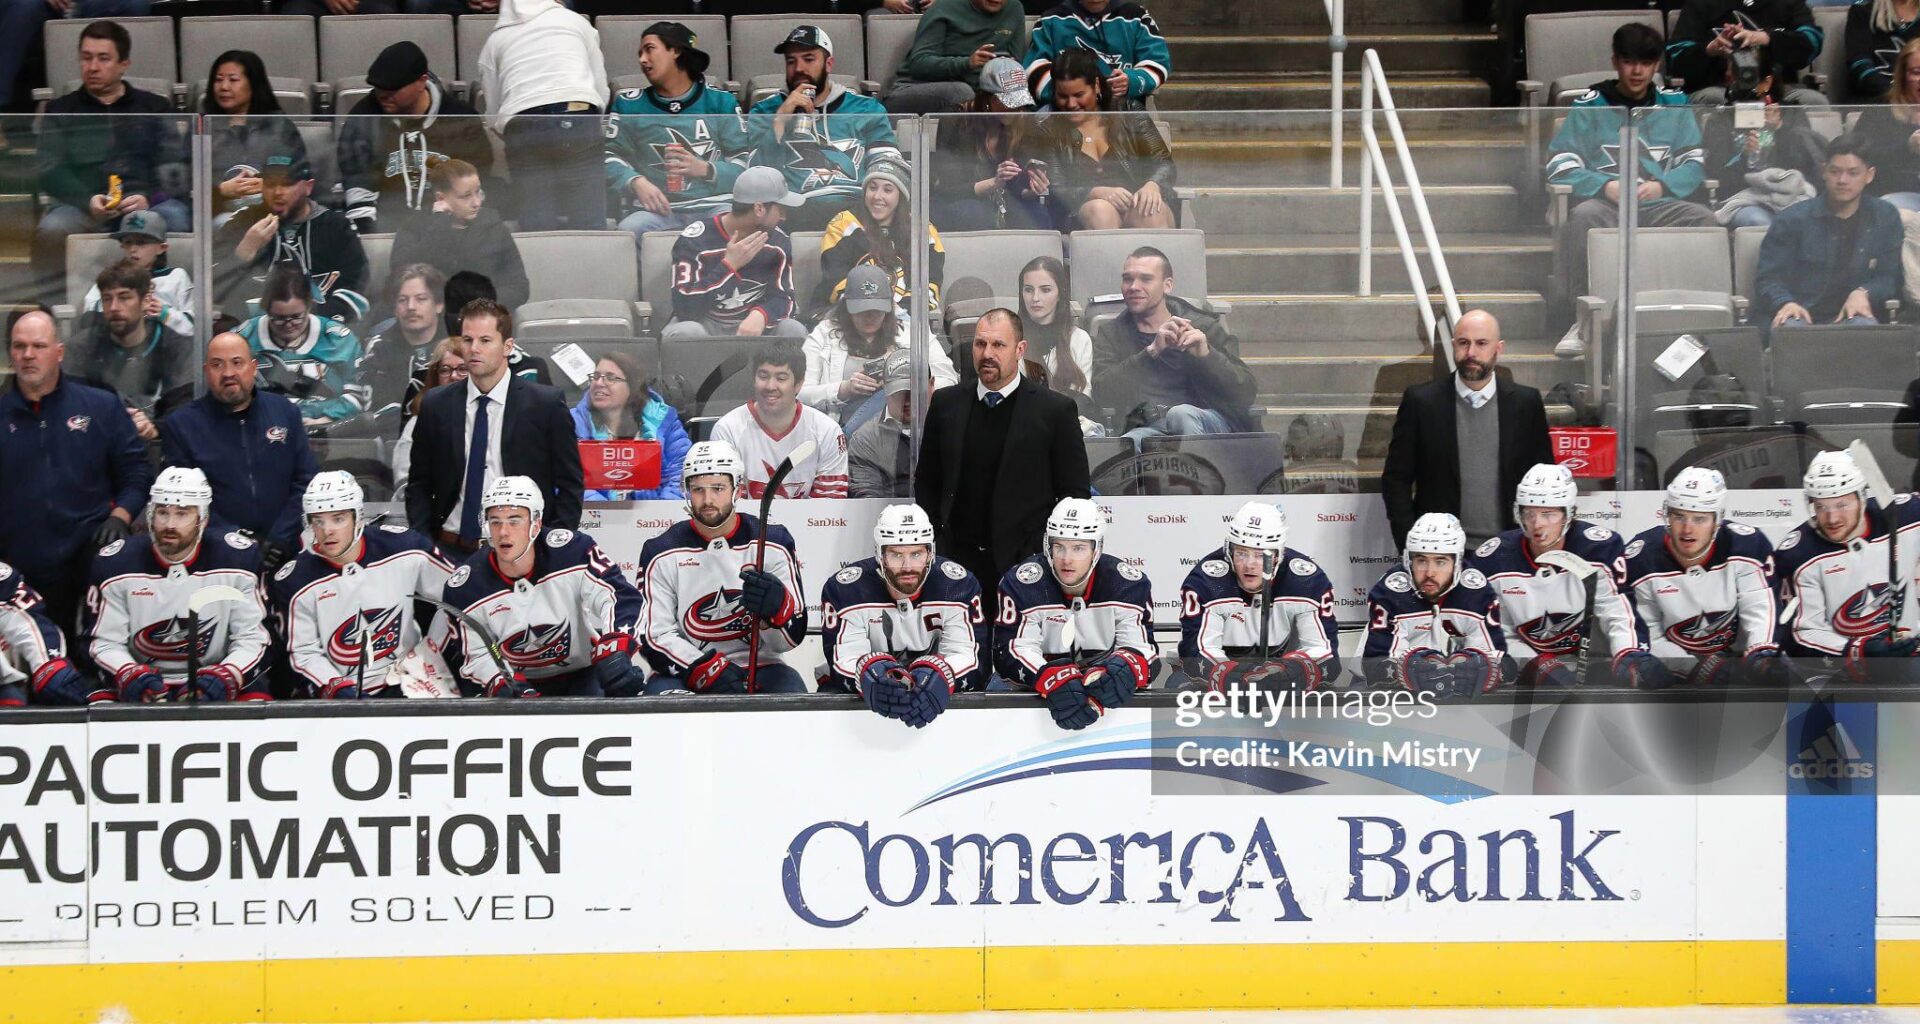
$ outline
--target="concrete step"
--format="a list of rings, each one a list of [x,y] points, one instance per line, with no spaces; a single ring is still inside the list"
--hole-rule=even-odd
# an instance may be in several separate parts
[[[1208,238],[1208,285],[1210,293],[1259,293],[1279,290],[1317,292],[1352,291],[1357,285],[1357,253],[1353,239],[1307,236],[1292,240],[1240,240],[1230,236]],[[1473,235],[1441,236],[1456,289],[1542,292],[1551,264],[1551,244],[1544,234],[1539,236]],[[1375,250],[1372,274],[1376,290],[1403,291],[1411,288],[1397,247],[1382,247]],[[1423,254],[1422,261],[1430,284],[1434,278]]]
[[[1362,345],[1403,355],[1411,354],[1419,337],[1419,315],[1411,292],[1381,293],[1364,297],[1347,294],[1232,294],[1214,290],[1211,298],[1232,304],[1228,323],[1242,342],[1243,354],[1284,355],[1307,343]],[[1473,291],[1458,294],[1463,309],[1485,309],[1499,319],[1511,351],[1517,348],[1513,339],[1545,336],[1546,303],[1538,292],[1516,291],[1507,292]]]
[[[1176,75],[1155,93],[1157,106],[1163,111],[1204,110],[1315,110],[1327,108],[1330,102],[1328,72],[1324,69],[1317,72],[1273,74],[1250,78],[1239,72],[1206,72]],[[1397,107],[1405,109],[1450,109],[1487,107],[1491,95],[1489,85],[1480,78],[1455,72],[1390,72],[1393,97]],[[1357,108],[1360,101],[1359,77],[1349,71],[1345,92],[1346,107]]]
[[[1176,128],[1173,149],[1181,186],[1267,186],[1324,185],[1328,183],[1331,144],[1326,123],[1319,123],[1317,138],[1252,138],[1228,139],[1183,137]],[[1531,166],[1523,139],[1474,139],[1410,141],[1414,162],[1423,185],[1473,184],[1514,186],[1539,178],[1539,169]],[[1357,185],[1363,153],[1361,141],[1349,130],[1342,146],[1345,183]],[[1396,152],[1387,146],[1382,153],[1392,162],[1396,183],[1401,179]]]
[[[1204,69],[1210,72],[1319,72],[1323,77],[1330,68],[1327,32],[1324,25],[1318,31],[1272,34],[1225,33],[1170,36],[1168,42],[1177,78],[1187,69]],[[1475,67],[1497,46],[1498,34],[1450,25],[1397,27],[1351,32],[1348,37],[1347,60],[1354,63],[1367,48],[1379,50],[1384,67],[1393,75],[1410,71],[1455,71]]]
[[[1355,186],[1337,190],[1324,187],[1204,187],[1194,190],[1191,199],[1192,219],[1183,226],[1248,233],[1279,233],[1322,232],[1348,224],[1358,231],[1361,192]],[[1455,185],[1426,188],[1427,202],[1440,232],[1511,231],[1524,227],[1517,189],[1506,185]],[[1385,196],[1377,192],[1373,203],[1374,231],[1379,238],[1392,237]],[[1403,198],[1400,206],[1405,216],[1412,217],[1412,205]]]

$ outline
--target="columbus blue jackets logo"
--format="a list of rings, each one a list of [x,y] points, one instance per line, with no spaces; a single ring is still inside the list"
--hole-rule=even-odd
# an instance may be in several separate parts
[[[1885,630],[1891,610],[1888,599],[1888,585],[1884,583],[1872,583],[1867,589],[1857,592],[1846,600],[1831,616],[1831,627],[1835,632],[1848,637],[1859,637],[1877,634]]]
[[[683,615],[682,632],[695,643],[708,644],[740,639],[748,635],[752,619],[751,615],[739,605],[740,589],[729,588],[721,591],[707,594],[694,601]]]
[[[80,415],[68,417],[66,424],[70,431],[81,432],[87,431],[90,425],[91,420],[90,416]]]
[[[1585,618],[1585,611],[1576,611],[1560,615],[1546,614],[1519,625],[1517,630],[1524,640],[1537,651],[1546,654],[1568,654],[1578,649]]]
[[[181,616],[156,621],[141,629],[133,635],[130,646],[137,658],[148,663],[163,662],[183,662],[187,660],[190,626],[188,617]],[[203,658],[210,652],[216,621],[209,617],[200,620],[196,657]]]
[[[564,664],[569,660],[571,652],[571,631],[567,622],[531,626],[506,638],[501,646],[511,664],[522,669],[540,669]]]
[[[402,609],[398,606],[387,609],[363,609],[356,615],[342,621],[329,637],[327,645],[328,657],[337,665],[348,666],[361,664],[363,645],[366,651],[366,663],[373,664],[392,657],[399,651],[402,629]]]
[[[1729,609],[1721,613],[1702,613],[1668,627],[1665,632],[1667,638],[1687,652],[1696,656],[1719,653],[1729,648],[1735,639],[1737,627],[1737,609]]]

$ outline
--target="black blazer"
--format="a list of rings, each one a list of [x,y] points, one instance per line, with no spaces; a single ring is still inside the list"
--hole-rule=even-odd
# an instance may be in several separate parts
[[[995,482],[995,521],[989,525],[993,561],[1003,569],[1040,550],[1047,515],[1062,497],[1090,498],[1089,466],[1074,399],[1024,378],[1012,396],[1017,399]],[[982,482],[961,480],[962,447],[969,413],[977,397],[977,383],[969,381],[936,390],[929,404],[915,485],[916,500],[933,520],[940,550],[952,551],[955,498],[962,488]]]
[[[1420,514],[1431,512],[1461,512],[1461,490],[1454,375],[1447,375],[1405,389],[1395,420],[1380,484],[1397,546],[1403,545],[1406,534]],[[1534,465],[1553,461],[1543,400],[1536,389],[1496,378],[1494,386],[1499,418],[1499,469],[1502,506],[1506,507],[1525,473]],[[1503,528],[1513,528],[1510,517]]]
[[[504,474],[530,476],[547,497],[543,525],[577,530],[582,515],[583,477],[575,433],[562,393],[558,389],[515,377],[508,388],[503,425],[495,421],[492,429],[501,429],[501,454]],[[468,389],[465,383],[437,388],[425,395],[416,423],[410,462],[406,512],[412,528],[432,536],[459,502],[464,485],[467,453],[465,407]]]

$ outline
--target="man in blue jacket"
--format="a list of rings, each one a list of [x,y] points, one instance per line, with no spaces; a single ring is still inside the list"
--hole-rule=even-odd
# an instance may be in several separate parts
[[[0,397],[0,476],[11,499],[0,503],[0,559],[17,568],[45,600],[49,616],[64,630],[72,631],[95,550],[131,534],[131,524],[143,508],[153,473],[123,402],[113,393],[62,378],[61,365],[65,350],[50,314],[36,309],[17,318],[9,331],[9,349],[16,385]]]
[[[299,548],[303,493],[318,469],[298,408],[284,396],[255,389],[256,365],[246,340],[232,332],[217,335],[208,342],[204,364],[206,393],[171,413],[159,426],[165,466],[197,468],[205,473],[212,489],[212,516],[250,532],[261,545],[263,565],[269,574]]]
[[[1774,328],[1834,323],[1871,325],[1885,320],[1885,302],[1899,297],[1902,280],[1903,225],[1898,210],[1883,199],[1863,194],[1875,175],[1867,150],[1856,137],[1844,136],[1831,142],[1823,171],[1824,193],[1781,211],[1762,242],[1756,269],[1756,287],[1762,308]]]

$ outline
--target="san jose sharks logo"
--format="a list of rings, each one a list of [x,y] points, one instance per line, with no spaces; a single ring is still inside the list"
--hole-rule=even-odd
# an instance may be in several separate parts
[[[187,660],[190,625],[188,616],[178,616],[154,622],[136,632],[131,640],[131,647],[137,657],[146,662],[183,662]],[[216,622],[208,616],[200,621],[196,657],[205,658],[211,648]]]
[[[1568,654],[1578,650],[1585,618],[1584,609],[1559,615],[1544,614],[1518,626],[1518,631],[1524,640],[1537,651],[1544,654]]]
[[[786,164],[791,180],[798,171],[801,181],[793,188],[796,192],[807,194],[822,188],[843,184],[858,185],[860,168],[866,153],[866,145],[857,137],[835,138],[826,118],[815,118],[815,130],[811,136],[788,137],[786,144],[790,157]]]
[[[1698,149],[1675,150],[1667,145],[1636,142],[1635,146],[1644,160],[1663,170],[1668,170],[1690,160],[1698,161],[1700,157]],[[1617,173],[1620,166],[1619,157],[1621,147],[1617,144],[1602,144],[1602,161],[1596,170],[1605,173]]]
[[[1721,653],[1732,645],[1736,634],[1737,609],[1729,609],[1721,613],[1701,613],[1668,627],[1665,632],[1667,638],[1687,652],[1697,656]]]
[[[1832,615],[1831,626],[1835,632],[1848,637],[1859,637],[1875,635],[1885,630],[1892,610],[1889,602],[1888,585],[1884,583],[1872,583],[1865,589],[1850,596]]]
[[[547,668],[564,664],[569,660],[571,652],[571,632],[566,622],[541,625],[530,625],[506,638],[501,647],[513,666],[524,669]]]
[[[665,174],[666,170],[665,158],[668,148],[679,147],[702,161],[713,162],[715,147],[704,122],[695,121],[693,138],[673,127],[666,127],[662,129],[668,137],[666,142],[648,144],[657,159],[651,166],[660,170]]]
[[[363,609],[353,616],[342,621],[329,637],[327,647],[329,657],[336,665],[350,666],[360,664],[364,638],[368,664],[377,664],[396,655],[400,646],[402,630],[402,609],[397,606],[389,609]]]
[[[751,615],[739,605],[740,589],[729,588],[704,595],[695,601],[682,616],[682,630],[689,639],[703,645],[744,638],[751,628]]]

